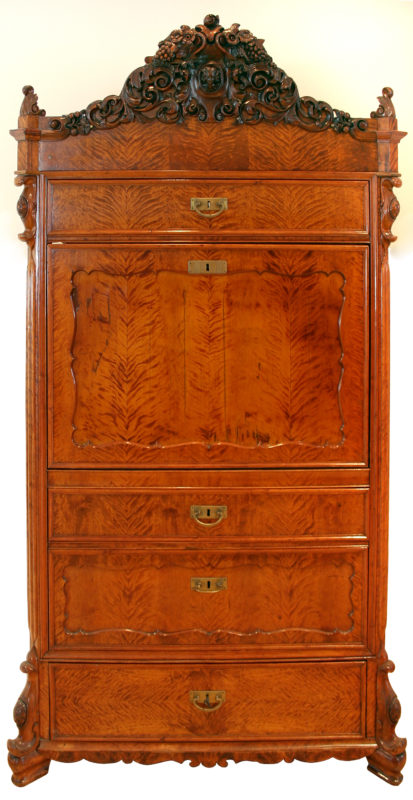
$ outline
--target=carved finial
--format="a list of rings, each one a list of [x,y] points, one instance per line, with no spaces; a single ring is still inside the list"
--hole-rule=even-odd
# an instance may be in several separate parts
[[[378,96],[379,105],[376,111],[372,111],[370,115],[372,118],[385,117],[396,117],[395,109],[393,103],[391,99],[393,96],[393,92],[392,88],[388,87],[384,87],[382,91],[382,96]]]
[[[220,22],[220,19],[218,15],[210,14],[208,14],[204,19],[204,23],[205,27],[212,29],[218,26]]]
[[[21,105],[20,112],[20,116],[29,115],[33,115],[44,116],[46,112],[44,109],[40,109],[38,105],[38,98],[37,94],[35,94],[33,86],[27,85],[21,89],[24,95],[24,99]]]

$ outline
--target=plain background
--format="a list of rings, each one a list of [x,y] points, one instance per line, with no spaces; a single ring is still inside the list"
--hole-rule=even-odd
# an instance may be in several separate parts
[[[393,228],[399,239],[391,248],[392,294],[392,398],[390,564],[387,650],[398,666],[392,681],[404,708],[398,732],[408,737],[413,732],[413,693],[411,688],[412,592],[412,427],[413,167],[413,125],[412,82],[413,2],[409,0],[281,1],[221,0],[212,7],[195,0],[181,0],[140,3],[135,0],[53,0],[21,0],[2,8],[1,25],[2,122],[0,136],[1,201],[0,210],[0,326],[1,524],[2,554],[0,560],[1,651],[0,714],[0,793],[5,800],[16,796],[6,761],[6,738],[16,735],[11,712],[25,681],[18,668],[28,649],[26,598],[24,392],[25,287],[25,246],[16,239],[22,227],[14,208],[21,190],[13,186],[13,172],[16,167],[16,142],[7,134],[16,124],[24,84],[32,83],[39,95],[39,104],[51,116],[78,110],[97,98],[120,91],[128,74],[156,51],[158,41],[181,24],[197,25],[207,13],[219,13],[225,28],[235,21],[265,40],[265,46],[277,64],[296,80],[301,96],[310,94],[356,116],[367,116],[378,104],[376,98],[384,86],[392,86],[400,129],[412,132],[399,146],[399,164],[405,186],[397,191],[402,213]],[[250,763],[209,770],[168,763],[151,767],[118,764],[102,766],[81,762],[71,765],[52,763],[49,776],[25,789],[26,796],[45,799],[88,795],[95,790],[102,800],[111,797],[166,796],[183,800],[235,796],[242,800],[258,793],[270,797],[313,795],[323,798],[361,798],[373,793],[378,799],[396,791],[399,798],[412,797],[413,773],[408,761],[403,785],[395,790],[366,772],[365,761],[345,762],[332,760],[318,764],[284,764],[265,766]],[[93,708],[90,723],[93,731]]]

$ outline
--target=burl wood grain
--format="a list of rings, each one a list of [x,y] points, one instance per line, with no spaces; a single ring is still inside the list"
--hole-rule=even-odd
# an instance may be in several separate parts
[[[241,540],[284,537],[334,537],[345,536],[361,537],[367,535],[367,513],[368,493],[364,490],[325,490],[301,489],[297,491],[279,491],[267,488],[247,491],[212,490],[195,486],[191,491],[181,489],[167,492],[154,489],[150,491],[125,491],[49,490],[49,528],[51,540],[130,539],[134,540],[149,539],[176,540],[194,538],[202,541],[209,537],[220,540],[231,536]],[[217,525],[202,527],[189,515],[192,504],[227,506],[227,517]]]
[[[88,233],[102,234],[156,232],[208,232],[213,236],[215,231],[238,233],[254,231],[254,239],[266,232],[272,236],[284,232],[321,232],[328,234],[368,233],[368,183],[364,181],[235,181],[193,181],[177,178],[173,180],[105,181],[50,181],[48,193],[48,227],[51,237],[59,237],[71,232],[81,235]],[[190,209],[191,197],[209,197],[228,198],[228,209],[210,220]]]
[[[51,595],[55,632],[52,644],[65,647],[89,647],[100,644],[133,645],[204,644],[207,648],[214,644],[301,643],[363,642],[365,630],[366,604],[367,550],[360,548],[324,551],[296,551],[287,549],[268,553],[243,554],[234,552],[216,554],[202,550],[195,552],[130,552],[123,554],[106,551],[54,551],[51,555]],[[196,591],[190,587],[192,577],[226,577],[228,588],[211,594]]]
[[[238,740],[298,737],[356,736],[361,738],[365,732],[364,710],[365,662],[307,662],[264,665],[198,666],[181,664],[176,666],[167,663],[150,665],[56,664],[51,667],[52,697],[52,739],[123,739],[148,740],[161,738],[166,740],[218,738],[231,741]],[[209,689],[227,692],[225,702],[218,710],[207,713],[194,707],[189,700],[189,691]]]
[[[50,410],[51,456],[54,463],[113,463],[241,465],[319,463],[364,463],[367,441],[367,299],[366,250],[363,246],[285,247],[267,248],[158,247],[126,249],[56,248],[49,249],[50,355]],[[228,275],[188,275],[188,259],[218,257],[228,261]]]

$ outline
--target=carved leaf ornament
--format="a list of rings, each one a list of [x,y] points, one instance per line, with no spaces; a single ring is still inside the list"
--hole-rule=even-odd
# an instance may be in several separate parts
[[[113,95],[91,103],[86,109],[50,120],[49,127],[63,138],[69,135],[88,134],[95,129],[108,129],[137,119],[144,121],[156,119],[166,123],[179,123],[192,116],[203,122],[221,121],[231,117],[236,123],[255,124],[265,120],[277,125],[281,120],[311,130],[319,131],[331,128],[339,133],[349,133],[354,137],[367,130],[367,119],[354,119],[347,113],[334,109],[328,104],[310,97],[300,97],[295,82],[278,68],[263,46],[263,41],[235,23],[228,29],[223,28],[217,15],[208,14],[203,23],[192,28],[184,24],[161,42],[155,56],[145,58],[145,66],[135,69],[128,77],[120,95]]]

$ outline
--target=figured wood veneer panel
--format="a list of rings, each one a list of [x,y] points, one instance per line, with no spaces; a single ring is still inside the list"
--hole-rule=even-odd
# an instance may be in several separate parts
[[[92,647],[96,645],[117,645],[226,644],[233,642],[245,644],[363,642],[366,607],[366,548],[331,551],[277,551],[270,553],[155,552],[133,551],[120,555],[108,551],[79,553],[54,551],[51,555],[52,573],[51,582],[55,624],[54,645],[61,647]],[[215,577],[228,578],[228,588],[213,594],[204,594],[191,589],[191,577]]]
[[[151,231],[249,231],[297,231],[350,232],[368,232],[368,183],[364,181],[207,181],[173,180],[74,181],[49,181],[49,214],[48,227],[51,235],[60,235],[66,232],[88,233],[122,231],[146,232]],[[228,209],[213,219],[206,219],[190,209],[191,197],[228,197]]]
[[[153,247],[149,250],[138,248],[49,249],[50,414],[53,463],[110,463],[251,465],[289,463],[364,462],[367,444],[367,302],[366,249],[360,246],[245,248]],[[218,258],[228,260],[227,275],[188,275],[188,258]]]
[[[268,489],[232,492],[195,487],[189,491],[164,492],[160,491],[89,492],[85,490],[71,491],[49,491],[50,539],[122,538],[126,537],[134,539],[185,538],[203,535],[221,539],[226,536],[248,537],[307,536],[361,536],[367,534],[366,523],[368,492],[361,490],[322,490],[276,491]],[[227,506],[229,516],[217,525],[204,529],[189,515],[192,504]]]
[[[222,738],[231,740],[307,738],[334,736],[363,736],[365,731],[363,696],[365,692],[365,662],[307,662],[264,665],[203,666],[160,664],[143,665],[55,664],[51,666],[51,681],[53,688],[52,723],[52,738],[63,738],[97,740],[106,738],[144,741],[161,737],[165,740]],[[211,689],[226,692],[225,703],[217,710],[208,714],[194,707],[189,700],[189,691]]]
[[[103,132],[95,131],[89,136],[74,136],[57,142],[39,141],[39,170],[126,170],[143,169],[158,170],[288,170],[378,171],[377,142],[360,140],[328,130],[318,132],[308,131],[284,124],[238,125],[233,120],[223,121],[218,124],[199,124],[199,120],[187,118],[183,125],[168,125],[155,120],[149,122],[125,125]]]

